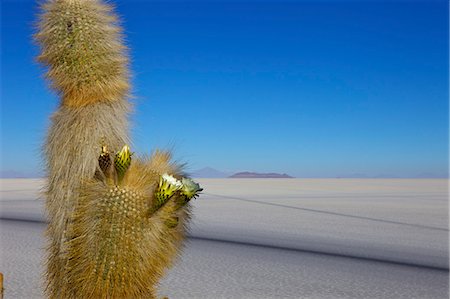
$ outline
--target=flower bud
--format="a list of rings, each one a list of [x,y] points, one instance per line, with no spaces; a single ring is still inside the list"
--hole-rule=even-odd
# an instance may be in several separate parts
[[[124,145],[120,152],[116,154],[114,162],[119,181],[120,182],[123,178],[127,170],[131,163],[131,159],[132,153],[130,152],[130,148],[126,145]]]

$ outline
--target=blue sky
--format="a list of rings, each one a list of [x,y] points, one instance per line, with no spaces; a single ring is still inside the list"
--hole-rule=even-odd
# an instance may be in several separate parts
[[[436,1],[328,1],[175,2],[113,1],[122,20],[131,54],[136,111],[132,119],[135,152],[148,152],[158,147],[174,149],[176,159],[189,163],[189,169],[193,170],[207,166],[226,171],[284,172],[298,177],[326,177],[345,176],[360,173],[370,176],[384,175],[405,177],[446,175],[448,168],[448,2]],[[35,174],[42,171],[40,147],[49,123],[49,116],[56,108],[58,99],[48,88],[42,76],[42,68],[33,60],[39,50],[31,41],[37,5],[30,1],[2,1],[1,40],[1,99],[2,127],[1,170]]]

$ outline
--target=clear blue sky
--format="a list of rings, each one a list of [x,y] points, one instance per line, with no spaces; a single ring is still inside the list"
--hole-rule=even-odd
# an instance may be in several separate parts
[[[412,177],[426,173],[431,176],[444,176],[448,169],[448,1],[374,1],[352,2],[337,1],[245,2],[173,2],[113,1],[123,21],[132,58],[133,92],[136,97],[136,112],[132,119],[135,152],[147,152],[158,147],[175,147],[175,157],[190,164],[190,171],[207,166],[226,171],[284,172],[301,177],[330,177],[360,173],[374,176],[382,174],[405,177]],[[30,1],[2,1],[1,39],[2,171],[13,170],[26,173],[38,173],[42,167],[40,147],[49,122],[49,114],[56,109],[57,100],[42,77],[42,69],[34,60],[38,50],[31,40],[37,5]]]

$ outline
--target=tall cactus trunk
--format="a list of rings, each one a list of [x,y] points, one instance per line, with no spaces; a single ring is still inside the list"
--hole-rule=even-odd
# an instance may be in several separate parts
[[[128,143],[128,116],[130,109],[128,98],[129,83],[126,48],[122,42],[121,31],[111,7],[98,0],[51,0],[43,4],[36,38],[42,47],[38,60],[48,68],[47,75],[52,87],[61,98],[59,108],[53,116],[45,146],[48,177],[46,192],[46,206],[49,223],[47,233],[49,242],[46,274],[47,286],[46,292],[49,298],[154,298],[156,283],[177,253],[184,235],[184,224],[188,217],[187,199],[180,194],[174,194],[167,203],[155,209],[155,194],[162,173],[171,173],[181,179],[180,168],[171,163],[169,154],[158,152],[149,159],[134,160],[122,180],[112,178],[98,165],[102,146],[106,146],[111,153],[118,152],[123,145]]]
[[[127,105],[121,102],[111,103],[103,103],[99,102],[81,107],[73,107],[61,106],[53,116],[52,123],[47,139],[45,151],[48,163],[47,199],[46,204],[49,223],[47,234],[51,242],[47,270],[49,289],[52,298],[69,298],[59,293],[63,290],[66,277],[65,268],[68,262],[67,253],[68,232],[71,231],[71,218],[77,206],[82,182],[92,178],[97,170],[99,151],[103,143],[110,145],[110,149],[120,149],[123,144],[127,143],[126,117]]]

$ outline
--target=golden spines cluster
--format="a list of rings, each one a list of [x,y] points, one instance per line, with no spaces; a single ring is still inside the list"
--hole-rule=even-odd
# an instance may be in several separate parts
[[[41,46],[41,53],[38,57],[39,61],[48,67],[47,76],[51,82],[52,87],[61,95],[63,105],[78,107],[101,101],[115,101],[123,99],[127,95],[129,88],[128,60],[125,47],[122,41],[121,30],[117,19],[113,13],[111,7],[96,0],[53,0],[42,5],[43,13],[38,24],[39,30],[35,37]]]

